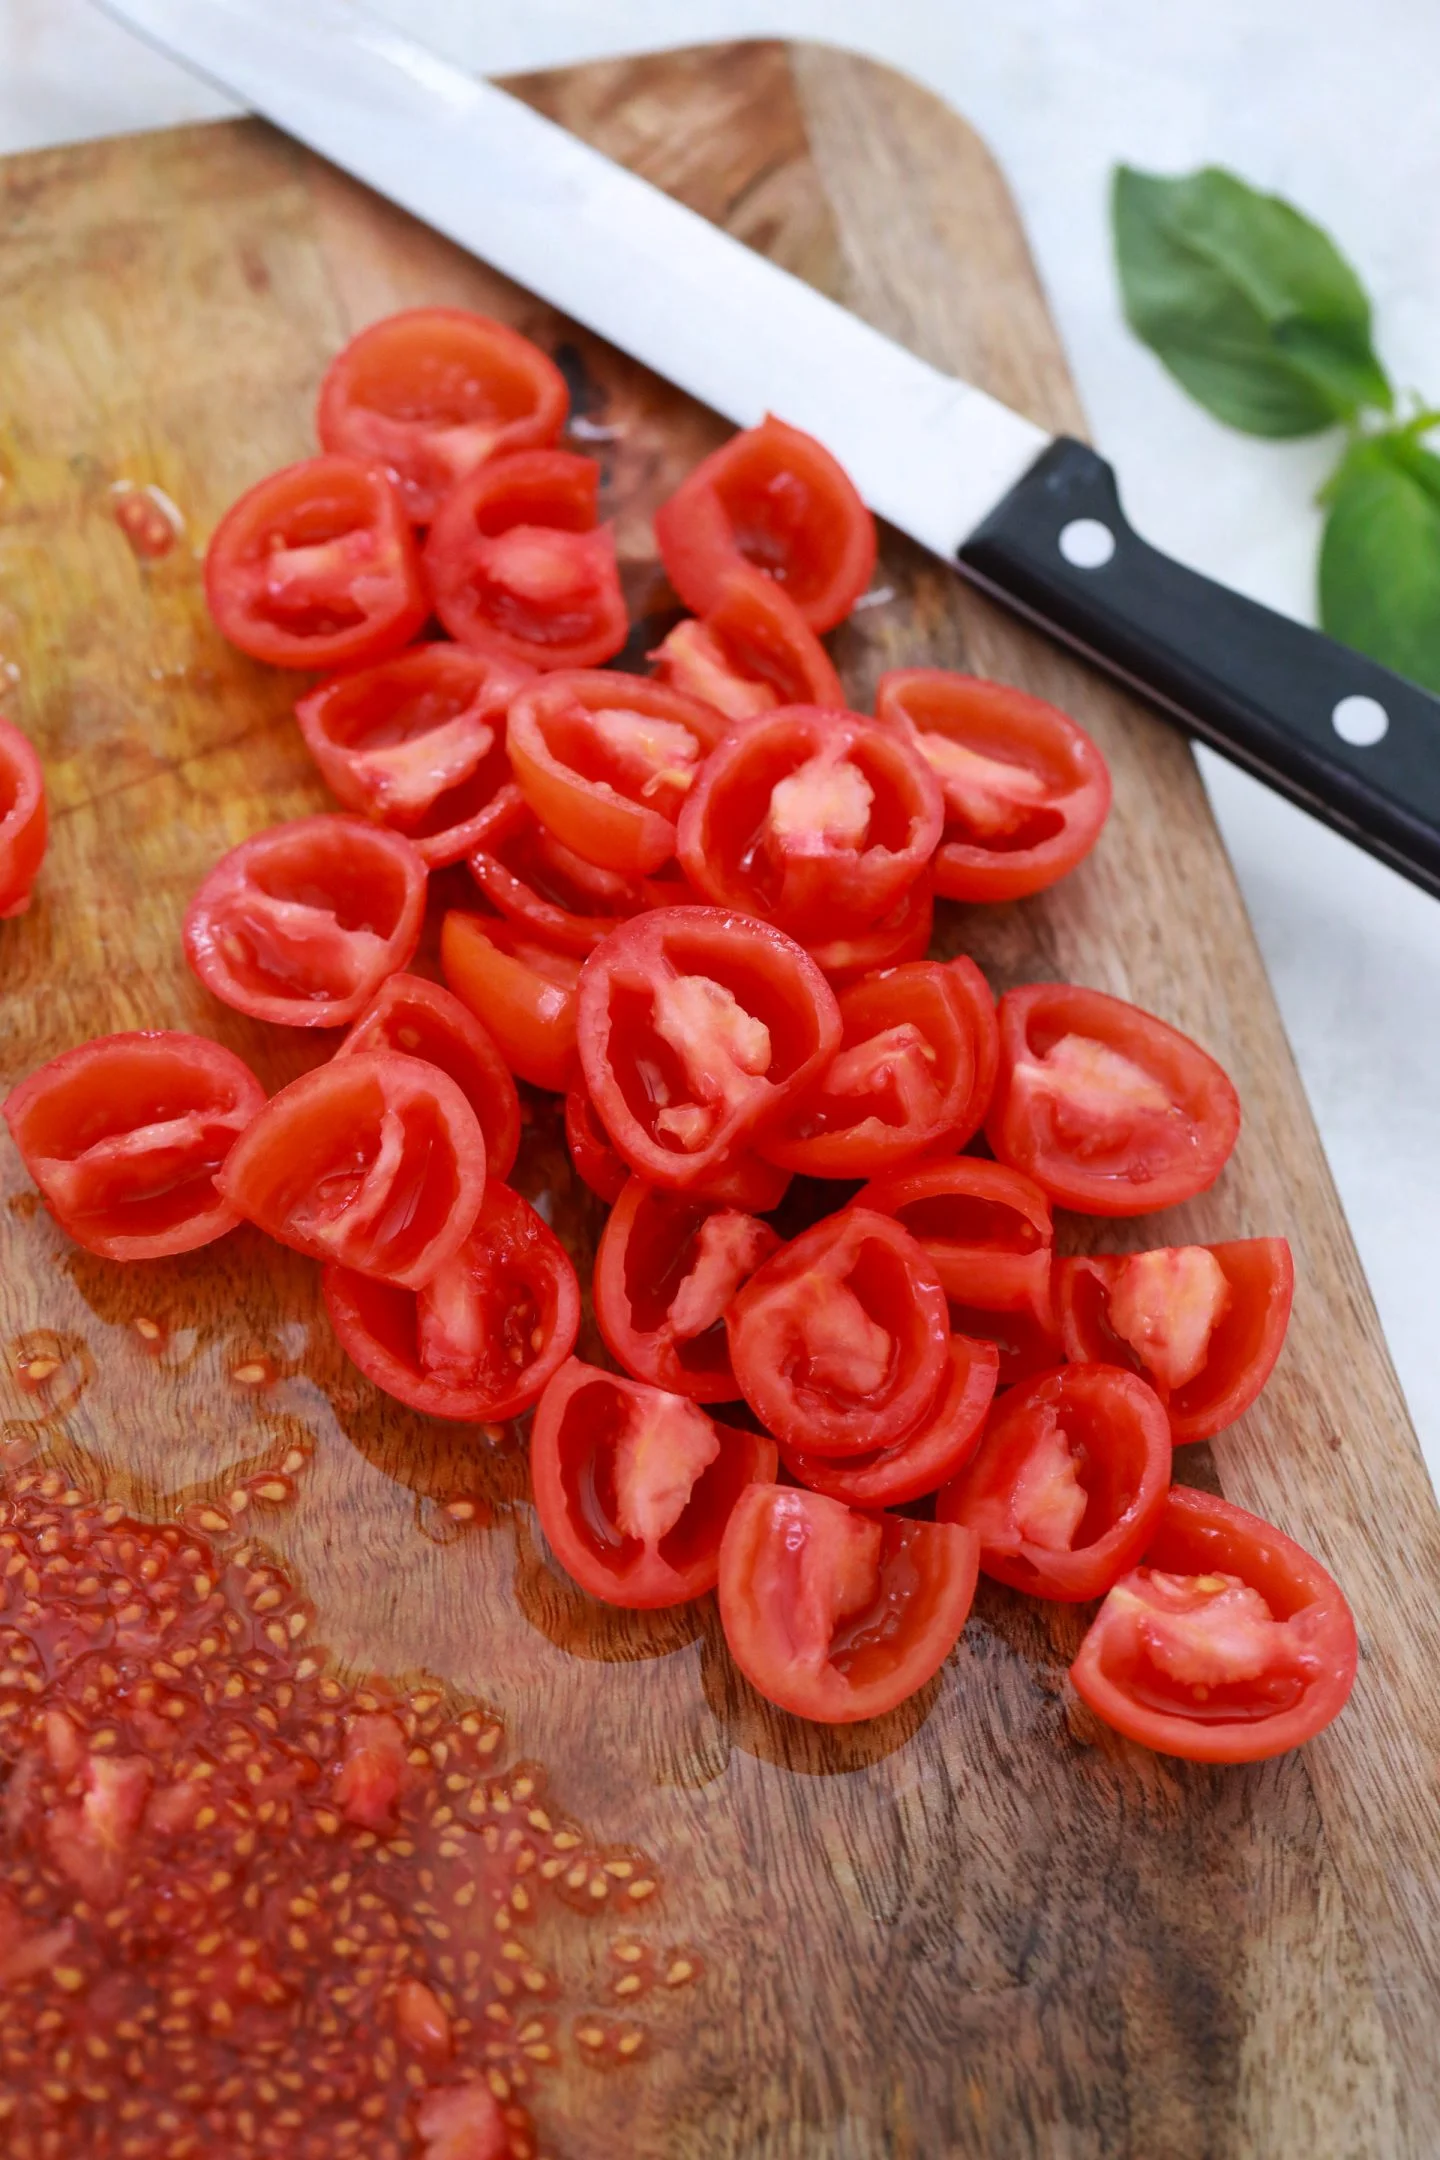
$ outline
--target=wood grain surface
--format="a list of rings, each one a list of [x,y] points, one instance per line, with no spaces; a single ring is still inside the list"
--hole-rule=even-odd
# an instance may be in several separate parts
[[[1073,2160],[1432,2154],[1440,2148],[1440,1790],[1435,1699],[1440,1522],[1256,948],[1187,747],[1129,700],[888,535],[875,599],[835,643],[855,703],[898,661],[962,665],[1018,682],[1070,708],[1100,739],[1116,775],[1116,812],[1095,857],[1053,894],[1009,908],[943,911],[943,947],[974,952],[997,986],[1062,975],[1135,999],[1201,1039],[1236,1078],[1246,1115],[1238,1153],[1211,1195],[1173,1214],[1103,1232],[1106,1245],[1285,1232],[1300,1281],[1287,1351],[1261,1404],[1183,1469],[1299,1537],[1346,1586],[1361,1626],[1361,1675],[1346,1715],[1300,1755],[1232,1771],[1155,1759],[1098,1727],[1069,1696],[1064,1673],[1087,1616],[984,1587],[958,1653],[920,1699],[872,1727],[828,1734],[769,1711],[733,1673],[709,1602],[668,1615],[601,1615],[559,1574],[536,1530],[517,1437],[438,1425],[393,1405],[347,1368],[328,1335],[311,1266],[243,1231],[191,1259],[120,1269],[74,1250],[39,1209],[8,1140],[0,1152],[0,1425],[154,1509],[217,1493],[297,1440],[310,1454],[295,1503],[262,1526],[315,1604],[327,1642],[351,1666],[432,1673],[491,1704],[599,1835],[642,1844],[667,1884],[655,1939],[697,1945],[706,1979],[657,2023],[648,2056],[607,2078],[568,2058],[537,2103],[550,2152],[581,2160],[932,2160],[953,2154]],[[6,1083],[86,1035],[142,1025],[197,1028],[232,1044],[273,1088],[324,1051],[214,1004],[186,973],[177,933],[186,899],[220,850],[267,824],[327,806],[289,714],[295,685],[226,649],[204,615],[196,557],[222,508],[265,470],[307,452],[318,377],[354,327],[401,304],[451,300],[501,314],[563,355],[618,528],[628,597],[640,617],[672,604],[655,563],[648,516],[685,467],[723,434],[713,417],[262,127],[241,123],[45,152],[0,165],[0,645],[11,711],[43,751],[54,835],[32,914],[0,928],[0,1076]],[[974,134],[929,95],[873,65],[819,49],[750,45],[572,70],[519,84],[528,99],[915,347],[1056,428],[1081,420],[1006,186]],[[599,1209],[569,1178],[552,1117],[538,1104],[517,1175],[584,1259]],[[112,517],[115,484],[160,485],[186,515],[185,543],[154,565],[137,561]],[[38,1392],[16,1376],[39,1353],[59,1364]],[[166,1330],[156,1357],[133,1326],[148,1315]],[[257,1391],[234,1378],[261,1358],[274,1378]]]

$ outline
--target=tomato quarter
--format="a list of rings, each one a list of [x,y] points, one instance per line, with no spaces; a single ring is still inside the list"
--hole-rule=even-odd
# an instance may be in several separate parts
[[[1209,1493],[1176,1486],[1170,1491],[1140,1566],[1115,1583],[1083,1641],[1070,1675],[1078,1694],[1102,1720],[1148,1748],[1194,1761],[1233,1763],[1267,1759],[1316,1736],[1343,1708],[1354,1681],[1359,1653],[1354,1622],[1342,1592],[1319,1562],[1270,1524]]]
[[[213,1180],[237,1139],[265,1106],[264,1089],[241,1060],[219,1043],[174,1031],[122,1033],[84,1043],[46,1064],[11,1091],[3,1111],[23,1160],[55,1219],[86,1250],[114,1260],[148,1260],[197,1249],[233,1228],[240,1217],[217,1197]]]
[[[888,1446],[838,1460],[789,1448],[780,1451],[788,1473],[809,1488],[859,1509],[893,1508],[934,1492],[963,1468],[979,1445],[997,1382],[998,1354],[993,1343],[952,1336],[949,1365],[935,1404],[910,1431]]]
[[[826,1496],[794,1488],[755,1484],[739,1497],[722,1542],[718,1587],[721,1618],[731,1656],[757,1691],[778,1707],[818,1723],[847,1723],[883,1715],[917,1692],[939,1670],[958,1640],[974,1598],[979,1546],[972,1533],[953,1525],[858,1513]]]
[[[733,723],[779,706],[805,704],[842,709],[846,703],[840,679],[827,653],[781,585],[747,565],[721,572],[714,602],[702,620],[688,619],[676,625],[651,656],[658,678],[675,689],[709,704]]]
[[[573,955],[558,953],[499,919],[452,911],[444,919],[441,937],[441,963],[448,985],[489,1030],[514,1075],[553,1092],[565,1093],[574,1075],[576,1060],[576,991],[581,965]]]
[[[47,805],[41,763],[30,741],[11,723],[0,715],[0,920],[11,919],[28,909],[32,889],[45,852],[48,827]]]
[[[609,1352],[632,1376],[703,1402],[737,1400],[740,1393],[731,1365],[724,1317],[740,1287],[780,1245],[771,1226],[739,1208],[654,1189],[632,1176],[617,1196],[596,1252],[592,1290],[597,1321]]]
[[[1240,1107],[1233,1085],[1217,1062],[1191,1040],[1148,1012],[1097,991],[1058,984],[1037,984],[1007,993],[1000,1003],[1001,1066],[985,1132],[997,1157],[1040,1183],[1054,1202],[1083,1212],[1114,1216],[1140,1214],[1179,1203],[1211,1186],[1239,1137]]]
[[[403,973],[391,976],[343,1040],[336,1055],[390,1051],[420,1059],[439,1068],[458,1084],[474,1111],[485,1140],[487,1177],[505,1179],[514,1165],[520,1138],[520,1109],[514,1080],[494,1040],[460,999],[445,988],[426,979]]]
[[[690,1399],[572,1360],[550,1381],[536,1414],[530,1450],[535,1505],[547,1540],[564,1568],[589,1594],[610,1604],[633,1608],[667,1607],[701,1596],[716,1584],[722,1535],[740,1493],[773,1480],[778,1460],[768,1438],[716,1423]]]

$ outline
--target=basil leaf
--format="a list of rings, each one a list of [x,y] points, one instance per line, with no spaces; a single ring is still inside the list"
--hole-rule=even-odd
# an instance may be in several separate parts
[[[1322,626],[1330,635],[1378,660],[1418,684],[1440,693],[1440,458],[1417,439],[1437,418],[1430,415],[1404,429],[1359,439],[1351,447],[1325,492],[1328,512],[1319,561],[1319,601]]]
[[[1370,304],[1356,276],[1323,232],[1280,198],[1261,194],[1222,168],[1207,168],[1182,178],[1163,178],[1119,166],[1114,175],[1112,219],[1126,319],[1191,395],[1224,423],[1265,438],[1316,433],[1368,406],[1391,410],[1391,388],[1372,347]]]

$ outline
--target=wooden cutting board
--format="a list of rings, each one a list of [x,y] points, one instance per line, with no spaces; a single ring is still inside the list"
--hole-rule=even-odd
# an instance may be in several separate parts
[[[865,1730],[825,1733],[770,1712],[729,1667],[711,1603],[658,1617],[600,1614],[558,1574],[536,1529],[516,1439],[423,1421],[348,1371],[328,1335],[310,1266],[242,1231],[193,1259],[123,1270],[76,1252],[39,1211],[8,1140],[0,1154],[0,1416],[5,1438],[164,1512],[298,1446],[310,1456],[294,1502],[255,1527],[313,1599],[326,1640],[351,1667],[428,1671],[504,1714],[513,1752],[536,1758],[597,1835],[643,1847],[664,1879],[649,1939],[699,1950],[704,1979],[645,2019],[649,2053],[604,2077],[573,2046],[536,2098],[547,2149],[569,2160],[885,2160],[1431,2154],[1440,2147],[1437,1512],[1272,998],[1189,752],[1169,729],[891,535],[873,597],[836,645],[857,705],[886,665],[927,661],[987,671],[1059,700],[1101,740],[1116,776],[1116,812],[1095,857],[1055,893],[1014,907],[948,912],[944,944],[976,953],[997,986],[1062,975],[1135,999],[1201,1039],[1237,1080],[1247,1121],[1234,1162],[1202,1202],[1119,1231],[1124,1243],[1285,1232],[1300,1281],[1287,1351],[1261,1405],[1183,1470],[1277,1522],[1326,1560],[1354,1601],[1363,1651],[1353,1703],[1302,1755],[1221,1771],[1149,1757],[1099,1728],[1068,1696],[1064,1674],[1087,1616],[984,1587],[957,1655],[921,1699]],[[687,465],[723,434],[714,418],[259,125],[241,123],[62,149],[0,165],[0,641],[11,709],[44,754],[54,833],[34,911],[0,929],[4,1081],[88,1035],[134,1026],[189,1026],[231,1043],[273,1088],[322,1052],[214,1004],[186,973],[177,936],[186,899],[220,850],[267,824],[328,806],[288,715],[294,685],[227,650],[204,616],[196,557],[222,508],[267,469],[306,453],[319,374],[358,324],[401,305],[444,300],[500,313],[563,354],[618,531],[633,612],[666,606],[647,518]],[[1074,393],[1002,178],[962,121],[904,79],[825,49],[745,45],[529,77],[520,94],[912,345],[1053,427],[1081,425]],[[519,1175],[584,1260],[599,1210],[569,1179],[550,1116],[537,1111]],[[152,565],[135,559],[112,515],[116,482],[160,485],[185,514],[185,544]],[[605,1919],[560,1931],[575,2000],[603,2006]],[[37,1355],[59,1362],[38,1391],[15,1375]],[[168,1331],[158,1360],[135,1334],[146,1315]]]

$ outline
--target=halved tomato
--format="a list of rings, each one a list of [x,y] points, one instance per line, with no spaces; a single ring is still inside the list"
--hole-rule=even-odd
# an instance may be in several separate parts
[[[520,1108],[514,1080],[495,1041],[465,1004],[445,988],[419,976],[402,973],[390,977],[344,1038],[336,1056],[391,1050],[435,1065],[457,1083],[473,1108],[485,1140],[487,1177],[504,1180],[514,1165],[520,1138]]]
[[[994,1344],[954,1335],[950,1344],[950,1366],[935,1404],[909,1432],[888,1445],[842,1460],[782,1447],[781,1457],[790,1475],[809,1488],[859,1509],[894,1508],[936,1491],[963,1469],[979,1446],[997,1382],[999,1359]]]
[[[28,909],[31,892],[44,855],[47,838],[47,808],[42,769],[32,743],[11,723],[0,715],[0,920],[11,919]]]
[[[827,653],[781,584],[747,564],[726,570],[719,578],[715,601],[701,620],[688,619],[678,624],[650,656],[660,681],[715,708],[732,724],[776,707],[803,704],[842,709],[846,703],[842,684]]]
[[[451,990],[486,1024],[514,1075],[553,1092],[565,1093],[574,1077],[576,1061],[576,991],[581,965],[572,955],[557,952],[501,920],[451,910],[444,919],[441,936],[441,966]]]
[[[610,1353],[635,1377],[701,1402],[736,1400],[740,1393],[731,1364],[724,1318],[739,1288],[781,1243],[769,1225],[740,1208],[648,1187],[639,1177],[630,1177],[616,1198],[596,1253],[592,1289],[597,1323]]]

